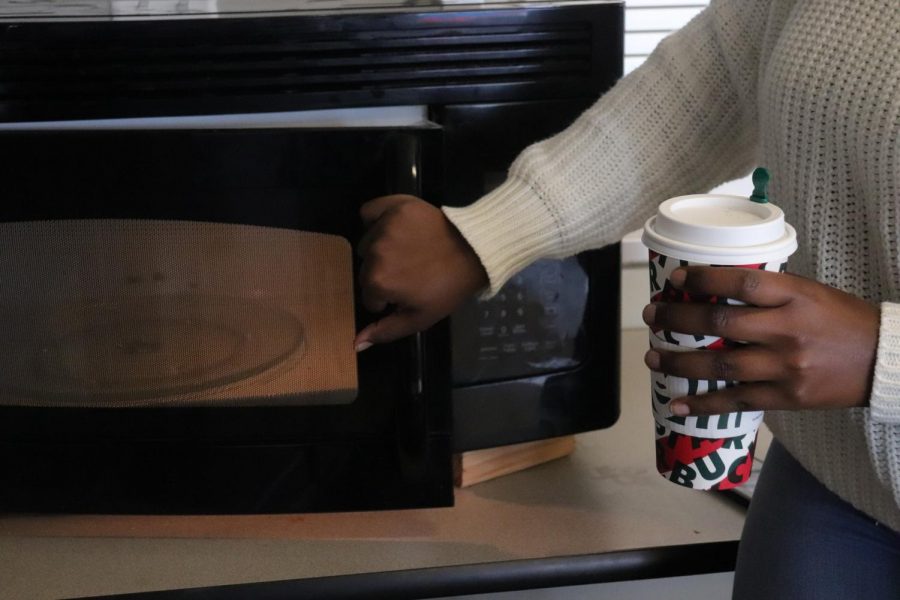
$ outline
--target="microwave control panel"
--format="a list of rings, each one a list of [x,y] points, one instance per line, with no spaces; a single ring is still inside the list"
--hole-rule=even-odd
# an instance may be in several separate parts
[[[583,334],[588,292],[588,277],[576,257],[561,260],[542,260],[531,265],[512,278],[498,293],[491,298],[472,300],[451,316],[453,382],[457,387],[551,373],[576,368],[584,359],[584,344],[578,343]]]

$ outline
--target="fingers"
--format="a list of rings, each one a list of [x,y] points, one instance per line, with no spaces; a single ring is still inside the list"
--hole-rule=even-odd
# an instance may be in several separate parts
[[[682,267],[671,273],[670,280],[674,287],[701,298],[710,297],[729,298],[751,306],[701,301],[655,303],[644,308],[644,320],[651,328],[695,335],[715,336],[751,342],[769,342],[785,332],[785,324],[778,321],[784,315],[768,309],[783,307],[804,294],[808,282],[802,278],[788,274],[763,271],[757,269],[730,267]]]
[[[367,349],[374,344],[385,343],[407,336],[422,330],[433,324],[423,320],[422,315],[412,311],[402,311],[398,310],[379,320],[367,326],[359,332],[354,342],[357,353]]]
[[[385,264],[390,265],[395,264],[391,260],[372,250],[373,244],[384,239],[386,234],[383,221],[372,224],[357,244],[357,252],[362,259],[359,271],[359,281],[363,306],[370,312],[377,313],[384,311],[388,305],[398,302],[398,298],[394,297],[395,293],[391,293],[391,287],[383,282],[395,276],[393,270],[385,268]]]
[[[692,345],[691,335],[748,342],[737,348],[718,343],[715,351],[698,350],[682,352],[659,348],[647,354],[644,361],[655,371],[683,379],[670,381],[670,394],[690,394],[667,403],[675,416],[704,415],[745,410],[797,410],[865,406],[870,396],[880,317],[877,308],[856,297],[817,282],[791,275],[741,268],[679,267],[668,277],[674,287],[687,293],[670,296],[687,302],[656,303],[645,308],[644,319],[653,329],[688,335],[674,338],[675,344]],[[741,382],[725,389],[700,384],[703,380]],[[731,298],[748,304],[742,306],[717,303],[710,296]],[[698,337],[698,344],[708,345],[711,341]],[[705,388],[713,391],[697,394]]]
[[[669,405],[671,412],[678,416],[698,416],[720,414],[741,411],[770,410],[775,409],[783,404],[783,395],[779,387],[771,382],[756,382],[737,385],[727,389],[694,396],[687,396],[673,400]]]
[[[397,303],[397,299],[391,293],[386,286],[382,285],[380,278],[375,274],[376,268],[372,260],[365,260],[360,267],[359,275],[361,298],[364,307],[370,312],[375,313],[379,313],[385,310],[389,304]]]
[[[646,353],[645,362],[652,370],[673,376],[696,380],[739,381],[738,385],[702,394],[675,398],[669,403],[669,408],[675,416],[700,416],[752,410],[767,410],[782,406],[785,400],[783,391],[778,382],[783,379],[785,369],[781,360],[772,350],[757,346],[748,346],[736,349],[710,351],[698,350],[682,352],[653,349]]]
[[[776,273],[757,269],[738,267],[683,267],[673,271],[670,280],[674,287],[692,294],[726,297],[756,306],[767,307],[776,307],[789,303],[797,293],[797,288],[806,284],[802,278],[784,273]]]
[[[369,255],[373,242],[379,239],[383,236],[386,229],[383,218],[399,207],[415,198],[411,196],[399,195],[393,195],[376,198],[362,205],[360,209],[360,215],[367,229],[357,244],[357,254],[364,258]]]
[[[473,294],[487,284],[487,275],[473,249],[439,208],[413,196],[393,195],[374,199],[360,208],[361,217],[369,224],[368,230],[357,245],[357,251],[361,258],[359,277],[362,304],[370,311],[378,313],[390,308],[393,312],[357,335],[357,346],[390,341],[425,329],[449,314]]]
[[[775,353],[766,348],[751,346],[732,350],[705,351],[701,350],[681,352],[652,349],[645,354],[645,362],[652,370],[674,376],[697,380],[740,381],[739,385],[707,393],[673,399],[669,406],[673,414],[678,416],[718,414],[739,411],[771,409],[782,405],[784,400],[780,387],[776,382],[782,379],[785,369]]]
[[[731,350],[698,351],[679,352],[656,349],[648,351],[645,356],[645,363],[652,370],[674,376],[698,380],[739,381],[743,382],[764,381],[772,381],[780,379],[784,373],[783,363],[771,350],[756,346],[750,346]]]
[[[385,213],[398,206],[410,201],[418,199],[414,196],[403,194],[395,194],[376,198],[365,203],[360,208],[360,216],[366,225],[370,225],[379,219]]]
[[[786,402],[793,402],[789,389],[781,384],[785,374],[785,367],[774,352],[763,347],[750,346],[733,350],[692,350],[685,352],[675,352],[657,349],[651,350],[644,356],[644,361],[652,370],[678,377],[699,380],[738,381],[738,385],[702,394],[675,398],[669,404],[669,410],[678,417],[710,415],[751,410],[770,410],[783,408]]]
[[[642,314],[645,323],[655,331],[662,330],[679,332],[684,334],[721,337],[736,340],[758,342],[766,342],[781,333],[781,328],[774,321],[779,315],[773,314],[772,309],[722,304],[698,303],[667,303],[663,302],[647,305]]]

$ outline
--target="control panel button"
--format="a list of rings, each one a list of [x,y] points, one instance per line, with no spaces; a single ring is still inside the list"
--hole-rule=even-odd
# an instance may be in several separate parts
[[[539,261],[513,277],[494,297],[475,300],[451,316],[451,332],[453,343],[453,382],[458,385],[523,377],[575,367],[585,358],[578,352],[587,345],[575,343],[584,328],[583,323],[587,297],[587,275],[575,257],[559,261]]]

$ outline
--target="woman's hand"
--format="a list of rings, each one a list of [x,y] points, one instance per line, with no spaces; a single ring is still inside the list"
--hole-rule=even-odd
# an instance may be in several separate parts
[[[360,275],[363,305],[369,310],[377,313],[391,307],[392,311],[358,333],[354,344],[359,352],[372,344],[387,342],[425,329],[451,313],[465,300],[488,285],[488,277],[473,249],[438,208],[416,197],[407,195],[392,195],[374,199],[361,207],[360,214],[369,229],[358,245],[357,252],[363,258]]]
[[[703,303],[655,303],[644,308],[643,319],[651,327],[690,334],[718,336],[747,343],[721,350],[680,352],[652,350],[645,355],[645,362],[650,369],[683,378],[739,381],[741,385],[700,395],[683,397],[672,402],[670,408],[676,416],[713,414],[747,410],[792,410],[867,406],[871,389],[880,320],[880,309],[859,298],[820,283],[794,275],[741,268],[713,267],[684,267],[673,272],[670,280],[674,286],[690,294],[726,297],[739,300],[751,306]]]

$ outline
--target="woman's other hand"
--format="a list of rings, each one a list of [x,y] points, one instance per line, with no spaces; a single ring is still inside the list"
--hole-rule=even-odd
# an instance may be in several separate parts
[[[376,343],[388,342],[425,329],[451,313],[468,298],[488,285],[488,277],[476,254],[459,232],[446,218],[440,209],[421,199],[408,195],[391,195],[374,199],[361,207],[360,214],[368,229],[356,249],[362,260],[360,276],[363,305],[376,314],[391,308],[390,312],[358,333],[355,343],[358,352]]]
[[[867,406],[870,395],[880,321],[880,309],[859,298],[823,284],[794,275],[741,268],[713,267],[684,267],[673,272],[671,279],[674,286],[692,294],[726,297],[742,301],[750,306],[703,303],[655,303],[644,308],[643,319],[651,327],[690,334],[718,336],[747,343],[722,350],[681,352],[652,350],[645,355],[645,362],[652,370],[683,378],[739,381],[741,385],[710,393],[676,399],[670,405],[673,414],[680,416],[714,414],[744,410],[791,410]]]

